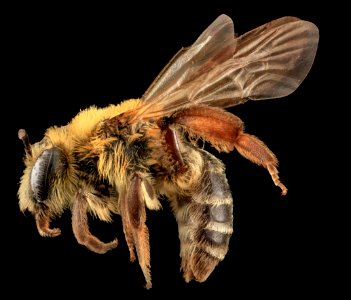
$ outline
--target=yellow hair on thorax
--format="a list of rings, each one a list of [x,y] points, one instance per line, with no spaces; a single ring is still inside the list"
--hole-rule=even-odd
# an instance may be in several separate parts
[[[79,112],[72,120],[68,125],[69,131],[73,138],[78,140],[85,137],[89,137],[90,135],[99,123],[106,119],[112,118],[121,114],[127,111],[134,109],[139,106],[141,99],[131,99],[123,102],[117,105],[110,105],[104,108],[99,108],[95,106],[92,106]]]

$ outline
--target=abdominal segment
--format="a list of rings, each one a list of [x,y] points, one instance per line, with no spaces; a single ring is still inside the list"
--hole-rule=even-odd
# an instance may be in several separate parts
[[[201,151],[202,164],[198,180],[192,182],[188,189],[171,197],[174,213],[178,223],[180,243],[180,255],[182,260],[181,265],[184,275],[185,281],[195,280],[201,282],[205,281],[212,272],[219,262],[223,260],[228,250],[229,241],[233,231],[233,202],[230,190],[225,174],[223,164],[216,158],[204,151]]]

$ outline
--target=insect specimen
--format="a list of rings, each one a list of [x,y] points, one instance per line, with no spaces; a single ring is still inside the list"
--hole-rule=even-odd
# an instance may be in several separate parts
[[[205,141],[219,151],[230,152],[236,149],[242,156],[267,169],[275,185],[281,189],[282,196],[287,193],[287,189],[279,179],[277,167],[278,161],[276,157],[260,139],[245,132],[242,120],[224,109],[250,101],[284,97],[296,90],[308,73],[313,63],[318,45],[319,31],[313,23],[293,17],[282,17],[236,37],[232,20],[227,15],[220,15],[198,38],[192,46],[180,50],[165,67],[140,99],[132,99],[103,108],[91,107],[81,111],[65,126],[47,128],[43,140],[31,145],[25,129],[19,129],[19,138],[23,141],[25,149],[25,169],[21,179],[18,193],[20,210],[33,213],[39,233],[43,236],[55,237],[61,233],[59,228],[51,228],[50,221],[58,217],[67,209],[71,211],[73,232],[78,242],[96,253],[104,253],[116,247],[119,241],[103,242],[90,232],[87,217],[89,213],[103,221],[110,222],[114,213],[121,216],[125,238],[129,248],[131,261],[138,260],[146,281],[146,287],[151,288],[149,231],[146,225],[147,210],[158,210],[161,206],[162,197],[168,199],[178,224],[180,245],[181,267],[185,280],[205,281],[220,261],[225,258],[233,228],[233,202],[223,163],[213,155],[197,145],[198,138]]]

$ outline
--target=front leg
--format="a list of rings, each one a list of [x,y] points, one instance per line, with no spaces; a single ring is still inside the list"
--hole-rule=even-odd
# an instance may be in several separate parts
[[[101,241],[90,232],[88,224],[87,213],[88,203],[86,197],[82,191],[79,191],[76,196],[76,200],[73,205],[72,210],[72,224],[73,232],[79,244],[85,245],[88,249],[99,254],[103,254],[110,250],[114,249],[118,244],[118,240],[116,239],[108,243],[105,243]]]
[[[276,186],[280,187],[283,196],[287,194],[287,189],[279,179],[277,167],[278,161],[273,152],[260,140],[257,137],[244,133],[244,125],[240,118],[219,108],[210,107],[198,105],[194,105],[171,116],[172,123],[180,125],[191,134],[198,136],[211,143],[217,150],[222,151],[229,152],[236,148],[241,155],[253,162],[266,168],[270,174],[273,181]]]
[[[41,236],[48,237],[55,237],[61,234],[61,230],[58,228],[50,228],[50,217],[47,215],[45,210],[42,211],[37,213],[35,216],[36,223],[38,231]]]

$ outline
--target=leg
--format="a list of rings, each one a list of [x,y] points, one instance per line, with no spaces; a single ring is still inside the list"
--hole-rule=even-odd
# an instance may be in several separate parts
[[[255,137],[242,132],[239,134],[237,139],[235,143],[235,146],[239,153],[246,158],[251,161],[266,168],[270,174],[275,185],[279,187],[282,191],[282,195],[287,195],[287,188],[280,182],[277,169],[278,161],[274,154],[262,141]]]
[[[277,167],[278,163],[277,159],[271,150],[261,141],[257,138],[243,132],[244,125],[240,119],[232,114],[221,109],[204,106],[194,106],[173,115],[171,119],[173,123],[181,125],[191,134],[198,136],[211,143],[217,150],[222,151],[229,152],[236,148],[241,155],[253,162],[266,168],[269,172],[275,185],[281,188],[283,196],[287,194],[287,188],[280,182]]]
[[[35,215],[35,218],[38,231],[41,236],[48,237],[55,237],[61,234],[61,230],[58,228],[50,228],[50,218],[44,213],[46,212],[40,212]]]
[[[146,196],[144,194],[146,191],[145,187],[144,180],[139,174],[135,173],[132,177],[128,190],[121,193],[121,200],[120,204],[123,227],[126,240],[130,253],[130,259],[132,262],[135,260],[134,247],[137,253],[139,264],[143,272],[146,282],[146,287],[147,289],[151,288],[150,259],[150,255],[149,234],[148,229],[145,223],[146,219],[145,200]]]
[[[183,157],[180,150],[179,144],[179,140],[177,136],[177,132],[170,125],[170,120],[163,119],[160,123],[160,126],[162,130],[163,134],[164,141],[166,146],[166,152],[168,155],[169,162],[174,166],[176,171],[180,173],[184,173],[187,169],[187,167],[185,163],[184,162]]]
[[[72,224],[73,232],[79,244],[85,245],[88,249],[94,252],[101,254],[105,253],[110,250],[114,249],[118,244],[117,238],[109,243],[105,243],[101,241],[96,237],[90,233],[88,224],[87,215],[87,210],[88,204],[85,195],[81,191],[77,193],[76,200],[73,205],[72,212]]]

